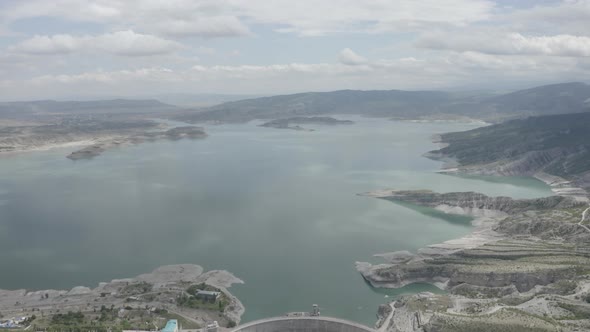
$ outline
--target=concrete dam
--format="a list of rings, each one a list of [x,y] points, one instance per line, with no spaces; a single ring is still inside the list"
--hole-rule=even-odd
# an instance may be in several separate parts
[[[233,332],[375,332],[375,330],[354,322],[336,318],[307,316],[305,317],[295,317],[285,316],[259,320],[245,324],[234,329]]]

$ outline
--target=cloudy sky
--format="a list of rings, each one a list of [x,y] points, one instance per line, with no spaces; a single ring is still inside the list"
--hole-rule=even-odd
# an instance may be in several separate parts
[[[118,96],[143,96],[173,93],[269,94],[344,89],[443,89],[448,90],[509,89],[567,81],[588,81],[590,77],[590,0],[329,0],[0,0],[0,100]]]

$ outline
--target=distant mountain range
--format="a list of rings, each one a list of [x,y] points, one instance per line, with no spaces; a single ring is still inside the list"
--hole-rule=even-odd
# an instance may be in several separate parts
[[[539,115],[574,113],[590,111],[590,85],[582,83],[565,83],[537,87],[500,95],[492,95],[485,93],[456,93],[437,91],[412,91],[390,90],[376,91],[344,90],[329,92],[312,92],[257,98],[226,102],[210,107],[191,108],[174,106],[155,99],[120,99],[89,101],[57,101],[49,100],[18,102],[0,102],[0,119],[18,119],[56,115],[62,116],[75,115],[106,115],[117,116],[146,114],[152,117],[156,115],[186,122],[244,122],[256,119],[268,120],[293,117],[333,114],[355,114],[373,117],[382,117],[396,119],[445,119],[450,120],[477,119],[495,123],[511,119]]]
[[[177,107],[163,103],[157,100],[138,100],[117,99],[113,100],[83,101],[60,101],[48,100],[17,102],[0,102],[0,118],[9,118],[16,119],[29,118],[32,116],[57,115],[108,114],[118,115],[125,114],[137,114],[174,111],[178,109]]]
[[[218,121],[223,122],[243,122],[255,119],[268,119],[325,114],[357,114],[374,117],[385,117],[401,119],[452,119],[469,118],[495,122],[535,115],[562,114],[566,113],[585,112],[590,110],[590,85],[582,83],[564,83],[538,87],[496,96],[473,94],[468,95],[437,91],[404,91],[398,90],[376,91],[345,90],[330,92],[312,92],[259,98],[230,102],[202,109],[197,112],[185,112],[177,115],[176,119],[191,122]]]

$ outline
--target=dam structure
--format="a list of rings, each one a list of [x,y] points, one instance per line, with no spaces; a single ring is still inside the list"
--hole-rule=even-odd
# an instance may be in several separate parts
[[[235,328],[232,332],[322,332],[375,332],[375,330],[360,324],[350,321],[331,317],[309,316],[288,316],[276,317],[254,321]]]

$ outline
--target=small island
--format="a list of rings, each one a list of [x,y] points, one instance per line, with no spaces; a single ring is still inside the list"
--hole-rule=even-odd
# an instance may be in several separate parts
[[[320,125],[350,125],[355,123],[350,120],[341,120],[330,117],[323,117],[317,116],[315,117],[296,117],[277,119],[267,122],[259,126],[264,127],[282,129],[288,129],[302,131],[313,131],[313,129],[307,129],[299,126],[303,124]]]

